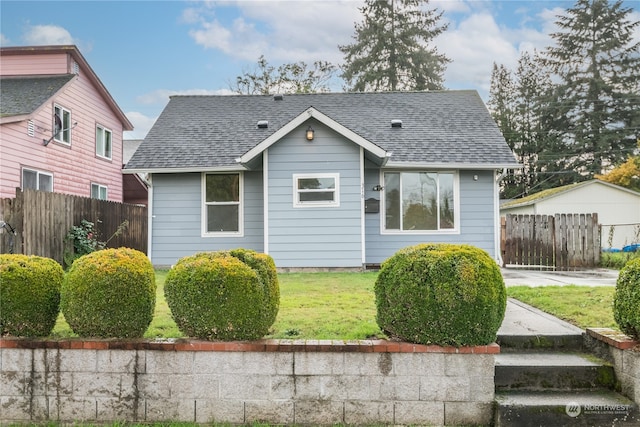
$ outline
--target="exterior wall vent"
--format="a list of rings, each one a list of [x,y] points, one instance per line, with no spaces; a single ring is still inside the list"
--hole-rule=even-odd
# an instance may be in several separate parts
[[[72,74],[80,75],[80,71],[79,64],[77,62],[73,61],[72,66]]]
[[[33,137],[35,134],[35,125],[33,120],[28,120],[27,127],[27,135]]]
[[[259,120],[257,123],[257,127],[260,129],[264,129],[268,128],[268,121],[266,120]]]
[[[284,97],[283,94],[275,94],[273,97],[274,100],[277,101],[282,101]]]
[[[391,120],[391,127],[394,128],[401,128],[402,126],[402,120],[398,119],[395,119]]]

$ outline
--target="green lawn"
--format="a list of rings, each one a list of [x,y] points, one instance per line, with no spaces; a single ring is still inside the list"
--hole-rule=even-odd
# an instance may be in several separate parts
[[[279,314],[268,338],[307,339],[364,339],[374,337],[385,338],[375,320],[375,298],[373,288],[378,272],[354,273],[287,273],[279,275],[281,298]],[[606,327],[617,328],[612,313],[613,287],[552,286],[548,287],[507,287],[508,295],[572,323],[582,328],[591,327]],[[167,271],[156,271],[157,287],[156,311],[152,322],[145,335],[146,338],[174,338],[183,337],[172,318],[163,291]],[[74,337],[73,333],[61,314],[52,334],[54,338]]]

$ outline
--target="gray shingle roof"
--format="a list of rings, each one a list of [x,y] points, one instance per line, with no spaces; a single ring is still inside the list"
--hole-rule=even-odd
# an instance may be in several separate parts
[[[235,160],[299,115],[312,107],[374,144],[391,153],[389,164],[406,162],[427,165],[496,165],[518,167],[512,153],[476,91],[436,91],[430,92],[339,93],[285,95],[283,100],[276,101],[273,96],[173,96],[170,101],[128,164],[126,169],[145,170],[213,168],[237,165]],[[403,121],[402,129],[391,129],[391,122],[395,118]],[[269,120],[269,129],[257,129],[258,120]]]
[[[0,116],[5,117],[31,114],[49,99],[74,77],[73,73],[63,75],[50,76],[4,77],[0,80]]]

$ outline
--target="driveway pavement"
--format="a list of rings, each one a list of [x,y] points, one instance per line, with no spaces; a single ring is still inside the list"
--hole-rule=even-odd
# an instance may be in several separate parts
[[[536,287],[537,286],[548,286],[552,285],[561,286],[569,285],[592,286],[615,286],[619,271],[604,268],[574,271],[554,271],[530,270],[511,268],[501,268],[506,287],[520,285]]]

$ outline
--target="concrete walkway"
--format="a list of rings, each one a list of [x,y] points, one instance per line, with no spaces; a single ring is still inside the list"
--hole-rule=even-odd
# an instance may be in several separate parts
[[[516,300],[508,299],[505,318],[498,332],[498,336],[525,337],[537,336],[562,337],[582,334],[582,330],[571,324]],[[506,287],[519,285],[530,286],[548,286],[552,285],[559,286],[571,285],[586,286],[615,286],[618,275],[618,270],[601,269],[565,272],[513,269],[502,269],[502,273]]]

